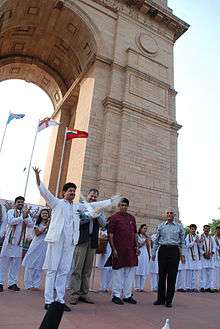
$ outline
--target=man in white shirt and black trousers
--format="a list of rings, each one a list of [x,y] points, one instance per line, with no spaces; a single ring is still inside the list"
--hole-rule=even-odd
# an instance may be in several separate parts
[[[185,243],[185,235],[183,226],[179,223],[174,220],[175,214],[175,209],[169,207],[166,211],[166,216],[167,220],[163,223],[158,226],[155,240],[152,252],[152,260],[155,261],[155,257],[157,249],[159,248],[158,255],[159,277],[158,291],[158,295],[157,299],[154,303],[154,305],[164,305],[167,307],[172,307],[172,301],[174,296],[175,290],[176,278],[178,269],[179,261],[180,259],[184,264],[185,258],[182,254],[182,249]]]

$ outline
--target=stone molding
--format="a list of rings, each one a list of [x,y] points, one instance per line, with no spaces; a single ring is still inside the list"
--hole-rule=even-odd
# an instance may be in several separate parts
[[[161,124],[165,124],[168,128],[172,129],[177,132],[178,130],[182,128],[182,126],[180,125],[175,121],[170,120],[167,118],[157,114],[147,109],[145,109],[135,106],[132,104],[128,102],[124,101],[120,101],[116,99],[110,97],[106,97],[103,102],[103,105],[105,109],[105,112],[112,111],[112,110],[116,113],[126,113],[135,112],[142,116],[155,120],[161,123]]]
[[[174,35],[174,42],[185,32],[188,30],[189,26],[190,25],[177,17],[169,10],[161,6],[150,0],[92,0],[95,2],[102,5],[111,10],[115,12],[123,12],[136,20],[142,22],[140,23],[145,23],[144,17],[147,16],[154,19],[162,24],[166,25],[169,29],[173,31]]]

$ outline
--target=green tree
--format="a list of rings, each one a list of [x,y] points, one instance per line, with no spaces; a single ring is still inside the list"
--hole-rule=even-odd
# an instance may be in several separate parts
[[[186,237],[188,235],[190,230],[189,226],[185,226],[184,228],[185,232]]]
[[[209,224],[211,228],[211,232],[210,230],[211,235],[215,235],[216,227],[219,226],[220,226],[220,219],[212,219],[212,223],[211,221]]]

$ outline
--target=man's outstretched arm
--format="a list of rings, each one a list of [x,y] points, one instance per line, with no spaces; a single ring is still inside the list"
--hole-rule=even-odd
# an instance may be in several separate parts
[[[41,181],[40,178],[40,169],[36,167],[33,167],[34,173],[35,171],[36,180],[40,193],[45,200],[48,205],[52,208],[54,208],[56,205],[58,201],[58,200],[45,186]]]

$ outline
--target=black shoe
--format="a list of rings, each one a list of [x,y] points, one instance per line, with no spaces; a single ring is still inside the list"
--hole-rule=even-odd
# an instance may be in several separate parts
[[[156,300],[153,304],[154,305],[165,305],[165,301]]]
[[[45,304],[44,307],[45,310],[48,310],[51,304]]]
[[[166,307],[171,308],[172,308],[172,303],[168,303],[168,301],[165,305]]]
[[[66,312],[70,312],[71,310],[70,306],[69,308],[65,303],[64,305],[64,311]]]
[[[206,289],[202,288],[201,287],[200,292],[204,293],[206,291],[204,290]]]
[[[0,284],[0,292],[3,292],[4,288],[3,290],[3,286],[4,285]]]
[[[79,301],[89,304],[94,304],[94,301],[87,297],[79,296],[78,301]]]
[[[123,305],[124,303],[119,297],[113,296],[112,298],[112,302],[119,305]]]
[[[137,304],[137,301],[134,299],[133,299],[132,295],[131,297],[125,298],[123,298],[123,301],[127,303],[133,304]]]
[[[185,293],[187,291],[181,288],[176,290],[178,291],[176,292],[180,292]]]
[[[20,291],[20,289],[16,284],[12,284],[14,285],[8,286],[9,291],[10,290],[15,291]]]

